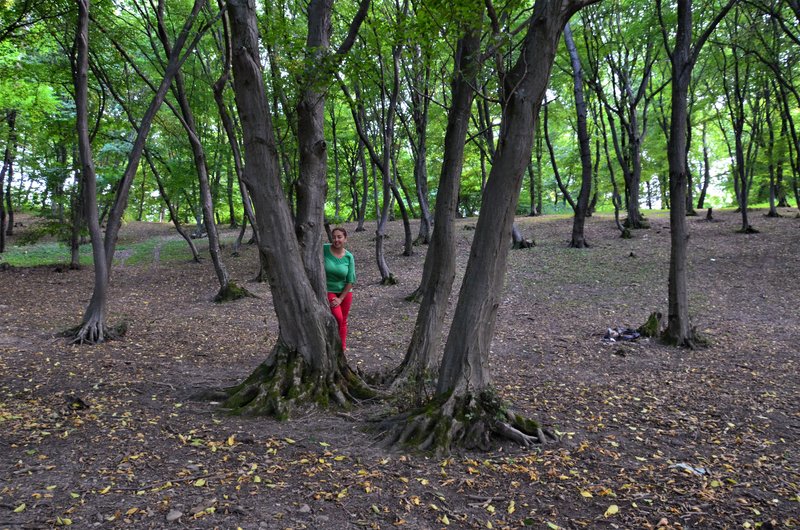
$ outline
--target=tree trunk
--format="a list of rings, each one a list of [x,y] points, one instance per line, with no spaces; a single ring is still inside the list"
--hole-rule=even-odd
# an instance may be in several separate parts
[[[13,176],[13,167],[17,145],[16,120],[17,110],[9,110],[6,115],[5,120],[8,126],[9,131],[1,169],[0,170],[0,253],[5,252],[6,240],[6,235],[11,236],[13,232],[13,213],[11,197],[11,183]],[[8,186],[6,187],[5,180],[7,174],[8,176]]]
[[[103,342],[108,336],[113,334],[106,326],[106,313],[109,267],[107,263],[106,248],[103,244],[103,236],[99,222],[96,198],[96,176],[92,154],[88,123],[88,66],[89,44],[89,0],[78,0],[78,22],[75,41],[75,56],[73,60],[73,80],[75,88],[76,122],[83,184],[85,215],[92,241],[94,264],[94,290],[89,304],[84,314],[82,323],[76,331],[74,341],[78,343],[88,342],[92,343]]]
[[[705,205],[704,205],[707,192],[710,181],[710,169],[709,150],[707,140],[707,131],[706,122],[703,122],[702,130],[703,156],[703,180],[697,204],[697,209],[704,209]]]
[[[160,195],[168,209],[171,220],[178,233],[186,242],[190,249],[194,263],[200,263],[200,258],[198,250],[191,237],[181,225],[179,216],[177,211],[170,199],[163,184],[163,181],[150,153],[149,150],[145,150],[144,154],[150,168],[156,180]]]
[[[767,156],[769,183],[769,209],[766,215],[769,217],[781,217],[777,210],[776,200],[777,194],[776,167],[775,137],[772,119],[772,109],[770,101],[772,96],[769,92],[769,88],[765,87],[765,117],[768,137],[766,146],[767,152]]]
[[[267,257],[267,272],[280,331],[277,342],[269,356],[244,382],[228,390],[229,396],[224,405],[239,414],[266,414],[286,418],[295,404],[326,407],[332,404],[346,406],[354,400],[369,394],[362,382],[349,368],[344,357],[336,323],[327,305],[321,301],[305,271],[291,213],[281,185],[278,157],[269,106],[265,96],[263,77],[260,64],[257,20],[252,0],[228,0],[228,7],[231,26],[235,99],[242,125],[245,158],[244,179],[251,191],[257,215],[257,228],[260,233],[260,249]]]
[[[415,388],[414,395],[422,398],[427,381],[432,378],[439,361],[438,351],[446,312],[455,276],[455,235],[454,220],[456,215],[466,135],[469,127],[470,110],[474,96],[474,87],[479,63],[480,43],[480,31],[476,28],[466,29],[456,48],[451,88],[452,100],[449,110],[444,142],[444,152],[438,187],[432,239],[427,251],[421,284],[418,290],[421,296],[421,303],[411,340],[404,359],[393,375],[393,388],[412,384]]]
[[[570,248],[586,248],[590,245],[586,242],[584,227],[588,210],[589,196],[591,191],[592,169],[592,164],[590,146],[590,139],[587,124],[587,110],[583,90],[583,74],[580,59],[572,35],[568,22],[564,28],[564,39],[570,56],[573,73],[573,85],[577,118],[577,125],[581,164],[581,186],[575,210]]]
[[[215,302],[224,302],[238,299],[248,295],[247,290],[238,286],[230,280],[229,274],[221,256],[221,250],[214,212],[214,202],[210,182],[206,155],[198,134],[193,112],[186,95],[182,73],[178,70],[175,75],[172,87],[173,94],[179,104],[182,124],[187,134],[193,156],[195,168],[197,172],[204,225],[209,240],[209,252],[220,287],[214,298]],[[169,40],[163,16],[163,3],[157,11],[158,29],[158,35],[167,56],[172,55],[172,45]]]
[[[96,180],[88,131],[87,93],[88,89],[88,34],[89,0],[79,0],[79,25],[76,40],[77,57],[74,78],[76,93],[76,114],[84,188],[84,206],[87,210],[86,216],[92,238],[95,273],[95,282],[93,295],[84,315],[81,325],[76,329],[74,341],[78,343],[91,343],[102,342],[111,335],[106,325],[106,314],[108,281],[122,217],[126,208],[131,185],[137,170],[152,122],[165,97],[174,77],[188,54],[181,55],[191,28],[206,0],[195,0],[192,11],[184,24],[167,61],[164,77],[140,123],[128,159],[128,163],[121,179],[117,184],[115,197],[108,215],[104,238],[100,228],[96,196]],[[199,34],[189,47],[194,47],[199,39]]]
[[[506,261],[510,248],[507,242],[512,226],[522,178],[531,155],[534,131],[563,26],[575,10],[590,2],[553,1],[537,0],[517,62],[504,80],[507,99],[497,151],[486,188],[466,270],[439,374],[436,395],[430,405],[421,412],[407,414],[389,434],[389,442],[445,452],[456,446],[487,448],[492,432],[526,446],[538,441],[544,442],[546,436],[538,424],[506,411],[491,389],[488,355],[503,287]]]
[[[692,28],[691,0],[678,0],[678,14],[675,47],[672,53],[672,100],[670,132],[668,143],[668,155],[671,208],[670,213],[670,231],[671,245],[668,294],[668,324],[663,336],[673,344],[692,347],[694,343],[694,334],[689,320],[687,271],[686,266],[689,238],[686,217],[686,167],[687,103],[688,89],[691,78],[692,66],[690,51]]]
[[[668,321],[663,336],[670,343],[681,346],[694,347],[697,339],[694,329],[691,325],[689,313],[687,269],[688,241],[689,237],[686,216],[686,158],[687,152],[686,148],[688,121],[688,94],[693,68],[702,47],[710,34],[736,0],[730,0],[692,47],[692,0],[677,0],[677,25],[674,49],[670,52],[672,85],[670,134],[668,141],[668,158],[670,178],[670,195],[672,206],[670,210],[670,234],[671,244],[668,293]],[[667,28],[662,28],[667,49]],[[661,11],[661,2],[658,0],[657,7]]]
[[[400,210],[404,229],[404,245],[402,255],[407,257],[413,255],[413,239],[408,211],[405,205],[395,182],[390,182],[391,192]],[[395,161],[393,159],[392,166],[396,178],[397,176],[397,170]]]
[[[553,145],[550,139],[548,123],[548,108],[546,104],[544,108],[543,130],[545,139],[550,157],[552,167],[556,183],[562,194],[565,202],[568,202],[574,213],[577,207],[569,191],[567,186],[564,185],[558,167]],[[558,199],[558,195],[556,192],[555,197],[555,202],[557,205]]]

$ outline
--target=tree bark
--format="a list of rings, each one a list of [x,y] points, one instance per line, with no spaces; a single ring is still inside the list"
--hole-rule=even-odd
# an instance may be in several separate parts
[[[451,86],[452,100],[449,110],[444,142],[444,152],[437,193],[432,239],[427,251],[421,284],[418,290],[421,296],[421,302],[411,340],[404,359],[393,376],[393,388],[412,384],[415,388],[414,396],[421,397],[427,381],[432,378],[439,361],[438,351],[446,312],[455,276],[455,235],[454,220],[456,216],[466,134],[469,127],[470,110],[474,97],[474,87],[479,65],[480,43],[480,30],[476,27],[467,27],[456,48]],[[479,20],[483,16],[482,10],[475,18]]]
[[[675,46],[671,56],[672,76],[672,104],[670,130],[668,145],[668,154],[671,209],[670,210],[670,231],[671,245],[668,293],[668,323],[664,335],[666,339],[677,345],[693,347],[694,343],[694,334],[690,323],[688,307],[688,283],[686,266],[689,236],[686,219],[686,147],[687,125],[687,98],[692,69],[691,54],[692,23],[691,0],[678,0],[677,5],[678,13]]]
[[[76,118],[79,140],[79,150],[84,181],[84,206],[87,210],[86,216],[92,240],[95,272],[94,292],[84,315],[81,325],[76,328],[74,341],[78,343],[93,343],[102,342],[113,334],[106,324],[108,281],[122,217],[127,206],[130,187],[137,170],[152,122],[165,97],[174,77],[188,54],[181,55],[190,31],[206,0],[195,0],[192,11],[181,29],[166,65],[164,76],[138,128],[123,176],[117,184],[115,197],[107,218],[105,236],[101,232],[97,209],[96,182],[88,129],[87,95],[88,91],[88,34],[89,0],[77,0],[79,7],[79,24],[76,36],[76,63],[73,69],[76,94]],[[199,40],[199,33],[188,47],[193,48]]]
[[[230,280],[230,276],[222,259],[218,232],[214,214],[214,202],[209,177],[207,158],[196,127],[194,115],[186,95],[182,73],[177,70],[172,85],[172,92],[179,105],[181,122],[186,132],[193,156],[194,163],[198,178],[203,221],[209,244],[209,251],[220,288],[214,298],[215,302],[221,302],[239,299],[248,294],[246,290],[238,286]],[[163,16],[163,2],[157,10],[158,35],[166,55],[172,56],[172,45],[169,40]]]
[[[671,243],[668,294],[668,321],[663,336],[670,343],[681,346],[694,347],[697,341],[697,336],[690,322],[688,297],[687,260],[689,237],[686,216],[686,166],[686,148],[688,121],[688,93],[693,68],[702,47],[713,30],[736,0],[730,0],[692,46],[692,0],[677,0],[677,25],[674,49],[669,51],[667,30],[662,24],[663,38],[671,60],[672,104],[670,130],[668,145],[668,158],[670,178],[670,233]],[[661,1],[656,1],[660,17],[661,11]]]
[[[490,386],[489,351],[504,280],[506,262],[509,250],[508,239],[514,219],[522,177],[530,160],[534,131],[563,26],[572,14],[590,1],[537,0],[517,62],[504,79],[504,93],[507,99],[497,151],[486,187],[469,259],[439,373],[436,394],[428,410],[404,419],[402,429],[390,432],[390,443],[414,445],[447,453],[453,446],[488,447],[490,434],[494,433],[526,446],[546,438],[539,425],[510,413],[499,403]]]
[[[575,210],[570,248],[585,248],[589,246],[586,241],[584,227],[587,214],[592,180],[592,165],[590,145],[590,140],[587,123],[587,110],[583,90],[583,74],[580,59],[572,35],[568,22],[564,28],[564,38],[570,57],[573,73],[573,87],[577,117],[577,125],[581,164],[581,186]]]
[[[251,191],[256,212],[257,229],[260,233],[260,249],[267,258],[267,273],[280,330],[277,342],[269,356],[245,381],[229,390],[225,406],[238,413],[249,414],[267,414],[282,418],[288,417],[293,405],[302,404],[324,407],[333,404],[344,406],[368,394],[366,387],[347,365],[335,321],[328,307],[318,297],[303,265],[300,245],[295,235],[295,225],[281,185],[278,156],[269,106],[265,94],[260,58],[257,20],[252,0],[228,0],[228,6],[231,26],[235,99],[242,125],[245,158],[244,179]]]
[[[296,186],[297,204],[295,227],[307,276],[321,301],[325,298],[326,290],[325,274],[322,256],[322,239],[324,219],[324,209],[327,192],[327,145],[324,134],[325,104],[326,91],[334,80],[332,66],[336,60],[347,52],[352,45],[359,27],[366,16],[370,1],[363,0],[350,28],[348,36],[333,58],[329,53],[333,0],[311,0],[307,9],[308,29],[305,52],[305,68],[300,77],[300,100],[296,108],[298,121],[299,175]]]
[[[17,131],[16,127],[17,119],[17,110],[11,110],[6,113],[5,121],[8,125],[8,139],[3,157],[3,166],[0,170],[0,252],[5,252],[6,248],[6,235],[11,236],[14,222],[12,213],[11,192],[11,180],[14,173],[14,159],[17,148]],[[6,175],[8,175],[9,188],[6,188],[5,181]],[[6,225],[6,215],[8,215],[8,225]],[[8,205],[8,212],[6,212],[6,205]]]

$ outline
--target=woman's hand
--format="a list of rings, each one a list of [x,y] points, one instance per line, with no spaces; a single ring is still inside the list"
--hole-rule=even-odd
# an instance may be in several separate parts
[[[342,299],[338,297],[334,297],[330,302],[330,306],[332,307],[336,307],[340,305],[342,301]]]

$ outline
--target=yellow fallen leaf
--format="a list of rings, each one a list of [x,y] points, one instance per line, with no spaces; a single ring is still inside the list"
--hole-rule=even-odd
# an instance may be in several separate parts
[[[513,514],[515,510],[515,501],[511,500],[513,501],[510,501],[507,511],[508,514]]]
[[[609,506],[604,515],[606,517],[617,514],[619,512],[619,508],[617,505],[613,504]]]
[[[584,490],[580,492],[583,497],[586,498],[592,498],[593,496],[593,494],[591,492]]]
[[[12,511],[15,513],[19,513],[23,512],[26,508],[26,503],[23,503],[21,504]]]
[[[135,514],[138,510],[138,508],[136,507],[132,507],[126,511],[126,515],[130,516],[131,515]]]
[[[99,491],[100,494],[106,494],[111,490],[111,486],[110,485]]]
[[[293,444],[297,442],[293,439],[286,437],[288,438],[284,438],[284,441],[289,444]]]
[[[441,519],[441,522],[445,525],[449,525],[450,523],[449,519],[446,514],[444,514]]]
[[[253,482],[256,483],[261,483],[262,481],[261,477],[257,475],[255,477],[254,475]]]
[[[486,511],[492,514],[496,513],[495,512],[495,508],[492,504],[486,506]]]
[[[206,480],[201,478],[202,479],[197,479],[194,483],[195,486],[200,487],[204,486],[206,484]]]
[[[229,446],[233,446],[235,443],[235,435],[231,435],[227,440],[227,445]]]

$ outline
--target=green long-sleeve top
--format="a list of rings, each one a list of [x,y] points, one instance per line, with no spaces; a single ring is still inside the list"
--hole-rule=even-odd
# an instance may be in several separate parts
[[[324,264],[326,274],[327,292],[340,294],[348,283],[354,284],[356,280],[355,264],[353,255],[349,251],[345,250],[344,256],[340,258],[335,257],[330,250],[331,244],[323,244]]]

